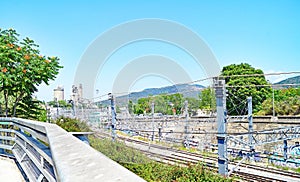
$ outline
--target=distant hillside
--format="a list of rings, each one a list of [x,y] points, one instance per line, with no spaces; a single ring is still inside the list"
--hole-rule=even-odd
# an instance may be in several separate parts
[[[296,76],[294,77],[288,78],[279,82],[275,83],[276,84],[300,84],[300,76]],[[286,87],[292,87],[290,86],[283,86]],[[300,87],[298,86],[293,86],[296,87]]]
[[[174,94],[179,92],[183,94],[184,97],[194,97],[194,98],[198,97],[198,95],[201,89],[205,88],[204,86],[195,84],[194,85],[184,84],[177,84],[179,85],[174,85],[165,87],[157,88],[149,88],[139,92],[133,92],[128,95],[120,96],[116,98],[116,104],[124,106],[127,105],[128,101],[131,100],[136,103],[139,98],[144,98],[149,96],[153,96],[161,94]],[[101,104],[105,104],[104,105],[108,104],[108,101],[102,101]]]

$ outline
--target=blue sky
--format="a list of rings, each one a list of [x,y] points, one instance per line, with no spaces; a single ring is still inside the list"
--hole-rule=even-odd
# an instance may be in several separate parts
[[[163,19],[173,21],[185,26],[199,35],[211,49],[218,61],[221,67],[234,63],[246,62],[266,72],[280,72],[299,71],[300,65],[300,14],[299,10],[300,1],[293,0],[237,1],[233,0],[221,1],[189,1],[169,0],[161,1],[157,0],[145,1],[136,0],[70,1],[62,1],[54,0],[48,1],[26,0],[1,0],[0,5],[0,25],[1,29],[14,28],[23,36],[28,36],[37,42],[40,46],[41,53],[59,57],[64,67],[55,81],[51,82],[49,86],[41,85],[39,89],[38,98],[44,100],[51,100],[53,96],[52,90],[58,85],[64,85],[66,93],[65,97],[68,99],[76,70],[82,55],[91,43],[104,32],[119,24],[137,19],[152,18]],[[171,45],[152,41],[144,41],[124,47],[111,56],[99,73],[95,87],[99,89],[100,94],[105,94],[111,91],[113,79],[124,66],[133,59],[142,55],[153,54],[163,55],[173,59],[189,73],[192,80],[196,80],[206,77],[202,69],[194,65],[189,56],[181,50]],[[167,80],[154,75],[140,79],[132,85],[131,91],[152,87],[164,86],[170,84]],[[269,77],[273,81],[282,79],[284,77]]]

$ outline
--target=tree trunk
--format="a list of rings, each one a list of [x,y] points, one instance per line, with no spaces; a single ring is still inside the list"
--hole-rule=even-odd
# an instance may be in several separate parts
[[[5,106],[5,117],[8,117],[8,99],[7,90],[4,90],[4,94]]]
[[[13,117],[15,117],[16,113],[16,109],[17,105],[23,96],[24,94],[24,92],[20,93],[20,95],[16,98],[13,108]]]

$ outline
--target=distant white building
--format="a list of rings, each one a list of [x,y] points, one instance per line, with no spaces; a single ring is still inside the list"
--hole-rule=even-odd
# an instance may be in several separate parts
[[[54,89],[54,99],[56,100],[57,98],[57,101],[62,100],[64,100],[64,88],[60,86],[58,86],[58,87]]]

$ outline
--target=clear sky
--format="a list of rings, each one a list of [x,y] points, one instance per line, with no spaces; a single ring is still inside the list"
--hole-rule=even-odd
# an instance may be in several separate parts
[[[27,36],[33,39],[39,45],[42,54],[59,57],[63,68],[55,81],[51,82],[49,86],[41,85],[37,97],[42,100],[51,100],[53,96],[53,89],[59,85],[63,85],[66,92],[65,98],[68,99],[76,70],[82,56],[90,44],[103,33],[120,24],[138,19],[153,18],[169,20],[185,26],[200,36],[213,52],[221,67],[234,63],[246,62],[268,73],[273,72],[280,72],[299,71],[300,65],[300,0],[266,0],[262,1],[258,0],[230,0],[223,1],[205,0],[186,1],[182,0],[145,0],[134,0],[71,1],[57,0],[41,1],[35,0],[0,0],[0,25],[1,29],[14,28],[23,36]],[[176,47],[166,43],[148,40],[131,44],[120,49],[111,56],[99,72],[95,86],[101,95],[111,91],[113,80],[126,64],[135,58],[145,55],[155,54],[163,55],[172,59],[189,73],[192,80],[197,80],[205,77],[202,70],[191,61],[188,61],[191,57]],[[171,84],[166,80],[156,75],[138,79],[132,86],[130,91],[139,90],[149,87],[157,87]],[[270,77],[270,81],[277,81],[283,77]]]

